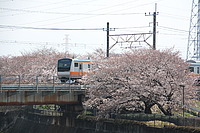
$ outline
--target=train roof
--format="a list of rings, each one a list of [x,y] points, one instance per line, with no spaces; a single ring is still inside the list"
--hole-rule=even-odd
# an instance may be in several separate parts
[[[64,59],[62,60],[66,59],[70,59],[76,61],[89,61],[90,62],[92,60],[88,59],[79,59],[67,58],[63,58],[58,60],[60,60]]]
[[[195,63],[197,62],[193,60],[189,60],[185,62],[191,63]]]
[[[197,64],[199,66],[200,65],[200,61],[189,60],[185,62],[189,63],[188,64],[196,66]]]
[[[75,61],[91,61],[88,59],[72,59]]]

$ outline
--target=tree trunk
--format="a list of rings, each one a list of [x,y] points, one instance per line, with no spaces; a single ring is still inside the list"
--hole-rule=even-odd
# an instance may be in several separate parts
[[[155,104],[159,107],[158,108],[164,113],[162,114],[170,116],[172,115],[171,109],[169,107],[166,109],[161,105],[158,103]]]
[[[144,102],[145,106],[144,113],[147,114],[152,114],[151,107],[155,105],[154,103]]]

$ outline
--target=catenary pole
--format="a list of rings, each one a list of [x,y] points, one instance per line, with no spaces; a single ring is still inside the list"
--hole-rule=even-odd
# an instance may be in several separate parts
[[[156,22],[157,24],[156,19],[157,13],[156,12],[157,8],[157,4],[155,4],[155,12],[153,14],[153,49],[156,50]]]
[[[110,31],[109,26],[109,22],[107,22],[107,31],[106,29],[107,33],[107,48],[106,57],[109,58],[109,29]]]
[[[151,14],[149,13],[148,15],[145,13],[146,16],[153,16],[153,47],[152,47],[155,51],[156,49],[156,25],[157,27],[156,16],[158,15],[157,8],[157,3],[155,3],[155,12],[154,10],[153,14]]]

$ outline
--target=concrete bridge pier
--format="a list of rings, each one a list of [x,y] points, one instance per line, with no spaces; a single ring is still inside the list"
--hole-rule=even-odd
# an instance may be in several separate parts
[[[61,125],[69,127],[74,127],[75,125],[75,120],[78,114],[79,115],[84,109],[82,104],[82,100],[84,97],[84,95],[78,95],[78,101],[80,101],[76,104],[64,104],[60,105],[61,110],[65,112],[64,113],[61,119]]]
[[[62,117],[60,119],[60,125],[70,127],[74,127],[75,125],[75,120],[78,114],[80,114],[81,111],[83,111],[83,106],[80,104],[73,105],[65,104],[67,105],[63,105],[59,106],[61,107],[61,111],[62,110],[66,109],[65,110]]]

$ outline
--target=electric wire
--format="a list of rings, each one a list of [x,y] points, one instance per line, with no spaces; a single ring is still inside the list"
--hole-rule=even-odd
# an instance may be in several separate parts
[[[126,6],[126,8],[124,9],[112,11],[113,12],[117,12],[131,9],[140,7],[152,4],[152,2],[147,3],[134,6],[133,7],[130,3],[137,1],[140,1],[138,0],[134,0],[136,1],[127,2],[119,4],[118,4],[111,6],[102,8],[97,10],[89,11],[90,12],[98,11],[106,9],[108,9],[118,6],[122,6],[120,5],[127,4],[132,6],[129,8]],[[51,25],[60,23],[64,23],[69,22],[81,20],[90,18],[95,17],[102,16],[100,15],[93,15],[95,16],[84,17],[76,19],[67,20],[54,23],[48,24],[44,24],[47,25]],[[136,14],[145,14],[143,13],[133,13]],[[163,1],[161,0],[157,0],[156,2]],[[109,14],[111,12],[108,12],[105,14]],[[63,20],[65,17],[62,17]],[[43,25],[38,25],[41,26],[45,26]],[[58,18],[56,19],[61,19],[59,18]]]
[[[170,33],[166,33],[160,32],[157,34],[166,35],[170,35],[175,36],[173,35],[178,36],[185,36],[183,35],[187,36],[189,35],[182,33],[183,34],[178,33],[180,34],[177,34],[173,33],[175,34]]]
[[[0,28],[8,28],[13,29],[11,28],[18,29],[26,29],[41,30],[103,30],[103,28],[81,28],[79,29],[78,27],[77,29],[73,28],[75,29],[71,28],[73,29],[67,28],[46,28],[32,27],[17,26],[4,25],[0,25]]]
[[[117,13],[119,14],[115,13],[106,13],[96,14],[92,14],[89,12],[101,11],[99,10],[109,9],[113,7],[120,6],[124,4],[130,3],[130,1],[129,2],[122,3],[114,5],[115,6],[110,6],[98,9],[97,9],[90,11],[89,11],[85,13],[71,13],[55,12],[50,12],[38,11],[24,10],[18,9],[20,10],[16,9],[13,9],[13,11],[25,11],[31,13],[31,12],[34,13],[32,12],[39,13],[49,13],[62,14],[74,16],[75,15],[90,15],[90,17],[85,17],[74,19],[62,21],[59,20],[63,19],[68,18],[69,18],[69,16],[61,17],[56,17],[56,18],[39,21],[35,21],[35,22],[20,24],[23,25],[37,23],[39,23],[47,21],[49,22],[51,20],[51,21],[53,20],[57,20],[61,21],[59,22],[57,22],[49,24],[45,24],[46,25],[51,25],[55,24],[68,22],[81,20],[89,18],[94,17],[105,15],[128,15],[139,14],[143,14],[141,13]],[[10,10],[11,9],[7,9],[3,8],[6,10]],[[38,25],[40,26],[44,26],[44,24],[43,25]],[[131,1],[131,2],[135,2],[133,1]]]
[[[19,9],[4,8],[0,8],[0,10],[4,10],[15,11],[20,12],[35,13],[40,13],[51,14],[55,14],[70,15],[129,15],[140,14],[144,14],[142,13],[73,13],[59,12],[54,12],[40,11],[29,10]]]
[[[157,26],[164,29],[166,29],[171,30],[179,32],[185,32],[189,33],[189,31],[187,30],[179,29],[170,27],[162,26]]]
[[[171,9],[179,10],[180,12],[180,10],[185,11],[185,9],[177,7],[177,5],[175,5],[175,7],[168,6],[160,4],[158,5],[162,8],[163,7]]]
[[[23,10],[28,9],[36,8],[46,6],[52,5],[56,6],[54,5],[59,4],[67,1],[65,0],[64,1],[56,2],[48,4],[44,4],[30,7],[23,8],[19,8]],[[0,17],[4,17],[17,15],[21,15],[21,13],[19,13],[17,14],[6,15],[2,16],[2,14]],[[28,4],[23,4],[26,5],[30,5]],[[8,9],[7,12],[10,12]],[[28,2],[30,1],[25,1]],[[69,0],[69,1],[70,1],[71,0]]]
[[[57,12],[53,12],[39,11],[35,11],[20,9],[14,9],[4,8],[0,8],[3,10],[19,11],[23,12],[36,13],[42,13],[57,14],[78,15],[89,15],[92,17],[96,17],[94,15],[98,16],[101,15],[127,15],[140,14],[144,14],[142,13],[117,13],[119,14],[115,13],[103,13],[99,14],[83,13],[69,13]],[[131,1],[123,3],[117,4],[112,6],[106,7],[96,10],[93,11],[105,10],[103,9],[109,9],[117,6],[121,6],[125,4],[132,5],[130,3],[137,1],[139,0],[134,0],[136,1]],[[75,21],[89,18],[91,17],[84,17],[84,18],[73,19],[71,20],[65,21],[67,20],[60,22],[56,22],[57,25],[59,23],[69,22],[70,21]],[[31,23],[43,22],[51,20],[55,20],[53,19],[58,20],[66,18],[64,17],[61,17],[57,18],[51,19],[40,21],[33,22]],[[146,3],[148,4],[143,4],[138,6],[134,6],[134,7],[145,6],[143,5],[153,4],[151,3]],[[130,8],[125,7],[127,8],[122,10],[127,10]],[[131,6],[130,9],[134,8]],[[54,24],[53,22],[51,25]],[[41,25],[39,26],[44,26],[42,25]],[[89,12],[91,12],[90,10]],[[92,14],[93,16],[91,16]]]
[[[65,44],[69,45],[73,45],[75,46],[82,45],[101,45],[103,44],[88,43],[70,43],[56,42],[39,42],[25,41],[10,40],[0,40],[0,44],[14,44],[12,43],[17,44],[21,44],[36,45],[53,45],[51,46],[60,45],[67,45]]]
[[[37,6],[35,6],[24,8],[20,8],[18,12],[22,12],[22,13],[8,15],[0,16],[1,17],[11,16],[20,15],[24,14],[28,12],[31,13],[31,9],[30,11],[31,8],[36,8],[45,6],[54,5],[55,6],[57,4],[68,2],[71,0],[66,1],[66,0],[63,1],[57,2],[56,2],[48,4],[41,5]],[[45,9],[47,10],[49,10],[58,9],[56,8],[61,9],[63,7],[67,8],[65,7],[71,7],[77,5],[78,3],[81,4],[92,2],[94,0],[88,0],[90,1],[83,2],[79,2],[75,4],[69,5],[71,4],[65,5],[64,3],[64,6],[53,8]],[[13,10],[6,9],[4,10],[10,11],[15,11]],[[24,9],[25,11],[23,13],[23,11]],[[28,2],[27,0],[26,2]],[[5,9],[1,9],[3,10]],[[22,11],[20,11],[21,9]],[[38,12],[40,12],[39,10]]]
[[[27,10],[26,8],[24,9],[18,9],[4,8],[0,8],[1,10],[12,11],[20,12],[35,13],[41,13],[56,14],[63,14],[78,15],[92,15],[88,13],[69,13],[55,12],[40,11],[35,11]],[[112,8],[116,6],[121,6],[121,5],[129,3],[130,2],[125,2],[127,3],[124,3],[120,4],[122,3],[119,4],[107,7],[105,7],[97,10],[108,9]],[[81,2],[81,3],[79,1],[79,4],[84,3],[87,3],[85,2]],[[89,2],[94,1],[92,0],[88,1],[86,1]],[[68,7],[71,6],[73,5],[68,5]],[[53,10],[51,9],[53,8],[49,9],[47,10]],[[94,11],[90,11],[88,12],[92,12]],[[130,1],[133,2],[135,1]],[[78,4],[73,4],[76,5]],[[66,9],[66,4],[65,7]],[[54,7],[53,9],[55,9]]]
[[[26,29],[41,30],[106,30],[106,28],[51,28],[37,27],[28,27],[20,26],[6,25],[0,25],[0,28],[11,29]],[[110,30],[113,30],[120,29],[118,30],[122,29],[126,29],[141,28],[145,28],[149,26],[139,26],[137,27],[128,27],[114,28],[110,28]]]
[[[190,20],[188,17],[184,16],[177,15],[165,13],[160,12],[158,13],[163,14],[160,16],[165,17],[167,17],[175,19],[184,20],[188,21],[189,20]]]

